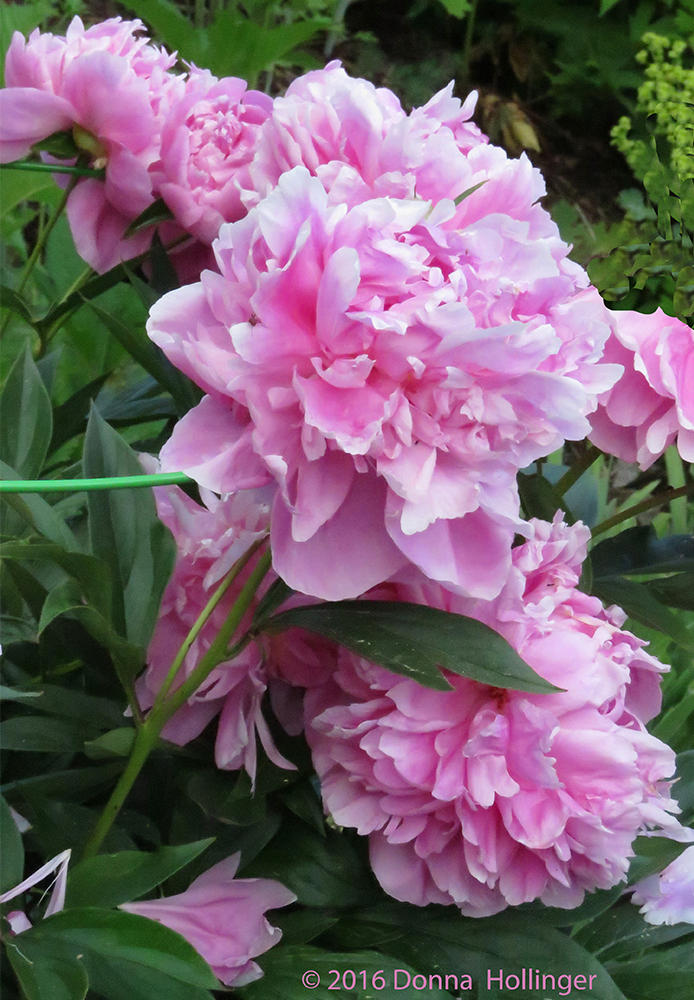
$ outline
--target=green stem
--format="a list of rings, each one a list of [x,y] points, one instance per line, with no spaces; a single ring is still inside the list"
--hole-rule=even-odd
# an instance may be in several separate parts
[[[55,211],[41,231],[32,252],[27,261],[16,291],[18,295],[22,293],[40,257],[48,238],[61,215],[66,205],[69,196],[77,182],[77,178],[73,178],[66,187]],[[8,325],[11,314],[8,312],[0,330],[0,337],[4,333]]]
[[[85,479],[25,480],[14,480],[0,481],[0,493],[35,493],[74,492],[163,486],[168,485],[184,485],[193,481],[183,472],[166,473]]]
[[[103,179],[106,172],[102,169],[96,169],[84,167],[43,163],[41,162],[19,161],[18,162],[0,165],[2,169],[18,170],[34,172],[44,172],[54,174],[60,173],[65,174],[72,175],[76,177],[91,177]]]
[[[83,857],[87,858],[97,854],[103,842],[111,828],[149,755],[156,744],[158,736],[145,722],[136,732],[132,750],[126,766],[119,779],[84,848]]]
[[[85,847],[84,858],[97,854],[151,752],[157,744],[161,732],[166,723],[203,682],[216,666],[225,658],[227,646],[249,608],[260,584],[271,566],[271,555],[268,551],[259,559],[214,641],[198,665],[180,687],[152,709],[146,720],[137,731],[130,757]]]
[[[567,471],[558,481],[555,486],[555,490],[563,496],[581,477],[584,473],[602,454],[601,450],[590,443],[582,455]]]
[[[609,530],[613,527],[651,509],[661,506],[681,497],[694,495],[694,483],[690,483],[679,488],[666,490],[652,495],[643,501],[621,511],[597,525],[591,530],[592,538]]]
[[[218,664],[224,660],[227,655],[227,647],[242,619],[250,606],[260,584],[270,568],[272,554],[268,551],[262,555],[241,591],[226,620],[210,647],[197,666],[184,682],[148,716],[145,725],[152,724],[159,732],[166,723],[175,713],[200,686]]]
[[[157,710],[166,697],[181,667],[190,648],[224,595],[259,548],[267,540],[265,535],[254,543],[248,550],[234,565],[224,578],[193,625],[183,642],[172,664],[168,673],[157,694],[152,710]]]

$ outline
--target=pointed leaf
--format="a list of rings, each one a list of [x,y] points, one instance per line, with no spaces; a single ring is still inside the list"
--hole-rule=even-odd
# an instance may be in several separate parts
[[[477,620],[420,605],[395,602],[371,602],[358,600],[335,602],[301,607],[282,612],[266,621],[262,629],[272,634],[291,627],[300,627],[338,642],[367,659],[397,673],[410,677],[426,686],[442,689],[451,687],[439,671],[443,669],[493,686],[533,692],[549,692],[559,690],[537,675],[499,634]]]
[[[32,479],[38,476],[44,463],[52,433],[52,411],[49,397],[27,346],[11,368],[0,397],[0,460],[16,468],[22,479]]]
[[[0,892],[7,890],[21,882],[23,874],[24,862],[24,852],[21,834],[5,799],[0,796],[0,843],[1,847],[0,856]]]

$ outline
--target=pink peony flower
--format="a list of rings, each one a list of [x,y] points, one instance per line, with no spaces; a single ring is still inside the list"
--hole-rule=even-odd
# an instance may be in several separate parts
[[[219,493],[277,482],[272,518],[273,567],[295,590],[327,599],[356,597],[412,561],[429,576],[460,592],[490,598],[498,594],[508,574],[513,533],[522,529],[516,485],[516,471],[570,439],[581,439],[590,429],[586,416],[620,369],[599,364],[608,328],[603,304],[588,291],[585,273],[566,258],[567,249],[550,217],[535,203],[544,191],[541,178],[526,159],[510,162],[503,151],[480,143],[467,154],[465,186],[485,183],[458,206],[448,199],[433,205],[418,198],[382,197],[351,203],[343,184],[328,191],[301,166],[282,175],[275,189],[240,221],[223,227],[213,247],[220,273],[204,272],[200,282],[165,295],[152,309],[147,331],[173,362],[209,393],[178,425],[161,454],[165,467],[180,469]]]
[[[162,128],[160,159],[150,168],[154,184],[183,228],[208,245],[215,238],[222,223],[239,220],[246,212],[241,200],[242,189],[250,185],[248,166],[255,151],[260,126],[272,109],[272,100],[265,94],[246,90],[246,82],[236,78],[218,80],[207,71],[192,71],[187,81],[185,93],[171,108]]]
[[[552,526],[533,521],[533,538],[513,551],[513,565],[507,585],[495,602],[464,600],[421,578],[408,584],[389,585],[368,596],[405,599],[463,613],[483,620],[507,638],[536,672],[565,691],[543,695],[500,689],[447,673],[452,691],[431,691],[342,650],[336,654],[336,669],[329,679],[309,688],[305,697],[306,730],[326,809],[335,822],[369,837],[371,861],[376,876],[388,894],[417,905],[454,903],[468,916],[484,916],[538,898],[550,906],[577,907],[587,890],[611,887],[625,877],[635,835],[653,827],[687,837],[673,816],[678,810],[668,791],[675,764],[674,752],[647,732],[644,725],[660,708],[659,675],[666,668],[644,650],[644,643],[621,629],[624,614],[575,589],[588,530],[556,523]]]
[[[652,875],[636,884],[631,901],[640,906],[640,912],[649,924],[670,925],[681,923],[694,924],[694,845],[688,848],[659,874]]]
[[[476,103],[476,92],[471,93],[463,105],[452,95],[453,83],[432,98],[428,104],[406,116],[397,97],[387,88],[376,88],[367,80],[350,78],[336,60],[321,70],[310,72],[292,82],[283,96],[275,99],[271,115],[260,131],[257,154],[251,167],[255,188],[260,194],[268,194],[283,173],[301,164],[321,179],[326,189],[339,188],[351,205],[355,197],[420,197],[434,200],[461,195],[467,188],[470,171],[465,155],[473,147],[488,141],[470,119]]]
[[[649,316],[632,311],[610,311],[612,333],[606,345],[605,358],[624,366],[625,373],[615,386],[601,397],[599,407],[591,417],[591,441],[605,451],[629,462],[637,462],[643,470],[651,466],[676,439],[679,452],[685,461],[694,462],[694,331],[684,323],[658,309]]]
[[[168,72],[176,59],[141,37],[141,21],[123,22],[117,17],[85,30],[80,18],[75,17],[63,38],[34,31],[27,41],[16,31],[6,58],[6,88],[0,94],[0,162],[9,162],[27,155],[32,145],[55,132],[72,129],[75,141],[93,167],[105,168],[105,179],[82,178],[69,195],[67,212],[78,254],[100,273],[144,251],[152,238],[151,228],[124,239],[128,224],[155,200],[148,169],[159,153],[159,120],[178,90],[184,86],[183,79]]]
[[[155,900],[121,904],[120,909],[160,922],[186,938],[211,967],[215,975],[227,986],[241,986],[260,978],[263,972],[253,959],[277,944],[281,937],[281,931],[271,926],[265,916],[265,911],[290,905],[297,897],[277,881],[265,879],[234,879],[240,857],[238,853],[214,866],[194,881],[185,892]]]
[[[150,708],[185,638],[224,576],[253,543],[266,533],[269,509],[259,494],[249,493],[220,498],[202,491],[206,507],[198,506],[176,487],[155,488],[158,514],[177,539],[178,555],[174,571],[165,591],[157,623],[148,651],[146,672],[138,679],[136,690],[142,709]],[[278,753],[262,714],[261,703],[267,687],[262,651],[256,643],[250,643],[234,658],[217,666],[198,689],[165,725],[161,735],[180,746],[197,737],[214,718],[219,716],[214,757],[219,768],[232,770],[244,767],[253,781],[256,769],[256,733],[271,760],[280,767],[295,767]],[[252,568],[252,561],[229,589],[189,649],[174,689],[192,672],[213,641]]]

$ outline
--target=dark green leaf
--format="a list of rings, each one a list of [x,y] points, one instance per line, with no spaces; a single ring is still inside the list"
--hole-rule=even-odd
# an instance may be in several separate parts
[[[89,306],[107,330],[138,364],[153,377],[160,386],[170,392],[182,413],[197,402],[195,391],[188,379],[171,364],[160,349],[147,337],[144,327],[132,328],[115,315],[106,311],[95,303],[90,301]]]
[[[43,466],[52,432],[52,411],[49,398],[28,347],[11,368],[0,397],[0,459],[15,468],[23,479],[32,479],[38,476]]]
[[[496,977],[501,968],[505,975],[521,973],[523,969],[537,969],[549,975],[593,976],[591,996],[603,1000],[626,1000],[598,960],[563,932],[530,917],[509,912],[482,920],[466,919],[448,909],[429,906],[426,910],[394,903],[387,903],[344,917],[329,935],[343,941],[345,947],[362,947],[381,933],[391,932],[392,936],[380,945],[380,949],[408,962],[426,972],[445,970],[464,970],[470,973],[481,997],[505,1000],[511,995],[509,990],[500,991],[497,984],[489,981],[488,976]],[[537,1000],[546,993],[521,988],[513,990],[513,997],[519,1000]],[[554,990],[546,995],[556,996]]]
[[[29,948],[36,946],[35,955],[46,946],[54,952],[63,945],[71,948],[74,955],[81,955],[92,985],[98,993],[115,1000],[125,997],[142,996],[140,973],[144,970],[159,975],[146,977],[150,990],[160,981],[160,988],[149,996],[172,997],[167,990],[168,980],[186,985],[188,992],[177,996],[194,998],[207,997],[206,991],[219,985],[208,966],[188,942],[168,928],[154,921],[121,911],[92,908],[79,908],[64,911],[42,921],[22,935],[22,944],[26,943]],[[126,983],[131,991],[126,992]]]
[[[350,837],[328,829],[323,837],[304,824],[285,822],[277,836],[249,866],[244,875],[269,877],[279,880],[297,894],[300,902],[307,906],[344,908],[364,904],[379,897],[380,893],[364,859]]]
[[[175,547],[170,534],[157,517],[152,491],[144,489],[90,492],[88,496],[89,526],[92,551],[111,567],[114,581],[112,620],[117,631],[131,643],[144,648],[148,644],[156,619],[162,594],[173,566]],[[142,469],[135,455],[122,438],[104,422],[94,409],[90,417],[85,442],[83,465],[85,476],[96,477],[141,474]]]
[[[55,563],[72,576],[80,583],[85,598],[103,615],[109,615],[111,600],[111,583],[108,569],[104,562],[91,556],[65,550],[62,546],[48,542],[33,540],[0,543],[0,558],[21,561],[35,561]]]
[[[0,498],[0,523],[3,523],[2,532],[8,534],[13,534],[4,525],[8,509],[19,517],[39,534],[71,551],[79,551],[79,546],[74,536],[59,513],[39,495],[29,493],[19,494],[4,493]],[[23,478],[16,469],[0,461],[0,474],[3,480],[17,480]]]
[[[595,578],[623,575],[694,571],[694,535],[673,535],[659,539],[652,526],[637,526],[624,530],[615,536],[599,543],[590,551]]]
[[[636,856],[632,860],[629,867],[628,880],[630,885],[662,870],[680,855],[687,845],[665,837],[647,837],[636,837],[633,847]]]
[[[413,978],[422,972],[402,962],[395,962],[391,957],[372,951],[333,953],[310,946],[289,946],[273,949],[262,957],[260,963],[263,970],[263,978],[238,990],[239,994],[248,1000],[267,1000],[271,997],[283,1000],[306,1000],[307,996],[325,1000],[338,996],[344,1000],[371,1000],[380,996],[389,999],[418,1000],[423,996],[437,1000],[450,1000],[451,994],[439,988],[437,983],[421,985],[423,977],[412,985]],[[316,973],[319,986],[314,978],[308,988],[302,981],[302,976],[308,971]]]
[[[7,955],[27,1000],[82,1000],[86,995],[89,983],[87,973],[81,958],[75,954],[75,949],[67,942],[47,943],[43,941],[38,944],[25,936],[26,931],[19,940],[8,939],[6,943]]]
[[[163,199],[159,198],[138,215],[129,225],[124,234],[125,238],[129,237],[141,230],[161,222],[167,221],[172,219],[173,215],[169,207]]]
[[[694,650],[694,636],[671,610],[659,602],[645,585],[624,577],[612,576],[602,576],[593,580],[593,593],[602,599],[605,604],[617,604],[625,610],[628,616],[644,624],[659,630],[685,648]]]
[[[80,389],[62,404],[55,408],[53,433],[48,452],[54,452],[63,444],[74,436],[82,432],[85,427],[91,404],[110,373],[104,373],[91,381]]]
[[[2,787],[5,794],[21,793],[36,794],[42,796],[60,796],[75,802],[88,798],[101,790],[111,786],[122,770],[122,763],[109,764],[54,771],[44,774],[35,775],[7,782]]]
[[[226,10],[219,13],[209,31],[209,46],[206,53],[206,64],[213,72],[236,75],[250,81],[255,81],[259,73],[269,68],[299,46],[310,40],[319,31],[331,25],[327,19],[313,18],[309,20],[299,20],[274,26],[264,26],[245,18],[241,19],[236,11]]]
[[[28,698],[35,698],[40,696],[41,692],[37,691],[22,691],[10,688],[0,684],[0,701],[9,701],[20,700]]]
[[[608,967],[616,982],[632,1000],[691,1000],[691,989],[694,978],[694,948],[690,941],[665,950],[658,949],[628,963],[610,963]]]
[[[281,613],[266,621],[263,630],[273,634],[291,627],[300,627],[324,636],[347,647],[363,657],[427,686],[444,690],[451,687],[439,671],[444,669],[493,686],[536,692],[549,692],[559,690],[537,675],[499,634],[477,620],[420,605],[392,602],[341,601],[295,608]]]
[[[282,579],[278,578],[272,584],[258,603],[254,613],[253,623],[256,627],[276,611],[294,592]]]
[[[24,852],[21,834],[16,824],[9,807],[4,798],[0,796],[0,892],[4,892],[21,882],[23,878],[24,860]]]
[[[680,819],[684,824],[691,825],[694,820],[694,749],[677,754],[677,780],[673,788],[673,795],[677,800],[682,812]]]
[[[85,755],[94,760],[107,759],[115,757],[128,757],[133,747],[135,735],[135,729],[131,726],[115,728],[92,740],[85,741],[84,748]]]
[[[36,152],[46,152],[58,159],[67,160],[76,158],[79,154],[79,150],[70,131],[63,131],[54,133],[42,140],[34,144],[31,148]]]
[[[0,285],[0,307],[8,309],[29,323],[32,323],[32,315],[28,305],[22,297],[17,292],[5,285]]]
[[[0,732],[0,749],[18,751],[49,752],[53,753],[70,752],[81,750],[84,737],[79,726],[63,720],[43,716],[23,715],[4,720]]]
[[[138,899],[152,890],[204,852],[213,842],[213,837],[193,843],[176,846],[166,846],[151,854],[140,852],[123,852],[86,859],[72,868],[69,873],[66,903],[69,908],[95,906],[107,908]]]
[[[677,573],[671,576],[650,581],[646,585],[653,596],[663,604],[685,610],[694,610],[694,572]]]
[[[528,474],[520,472],[518,476],[518,485],[521,502],[527,517],[537,517],[551,522],[557,510],[566,510],[562,496],[556,491],[551,483],[544,476],[537,474]]]

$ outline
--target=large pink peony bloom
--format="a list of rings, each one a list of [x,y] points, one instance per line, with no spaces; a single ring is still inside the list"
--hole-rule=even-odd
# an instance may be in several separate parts
[[[694,925],[694,846],[688,848],[674,861],[664,869],[662,873],[653,875],[636,884],[631,901],[640,906],[640,912],[648,923],[660,925],[671,925],[679,923],[688,923]]]
[[[362,198],[361,180],[350,199],[351,173],[329,190],[303,166],[283,174],[274,190],[240,221],[223,227],[214,247],[220,274],[205,272],[199,283],[170,293],[153,306],[147,331],[170,359],[209,394],[179,423],[161,455],[166,467],[184,470],[204,486],[221,493],[275,481],[279,485],[271,519],[274,568],[295,590],[329,599],[356,597],[412,561],[429,576],[463,593],[489,598],[499,593],[508,573],[513,533],[521,528],[515,478],[520,468],[590,430],[586,416],[620,369],[599,363],[609,329],[603,304],[587,290],[586,274],[568,259],[554,223],[537,203],[545,188],[526,158],[510,162],[503,151],[479,142],[461,159],[464,189],[485,183],[459,204],[398,197]]]
[[[137,693],[142,709],[150,708],[184,639],[227,572],[252,544],[266,533],[269,509],[263,498],[250,492],[222,499],[203,493],[207,507],[200,507],[176,487],[160,487],[155,490],[158,514],[174,535],[179,549],[174,571],[165,591],[158,621],[148,650],[146,671],[137,681]],[[262,652],[256,643],[251,643],[234,658],[217,666],[202,685],[166,724],[161,735],[181,746],[198,736],[218,715],[215,758],[218,767],[232,770],[244,767],[253,781],[256,769],[256,734],[269,756],[280,767],[294,768],[276,750],[261,710],[261,703],[267,687]],[[229,589],[189,649],[174,689],[191,673],[210,646],[252,568],[252,561]]]
[[[624,366],[624,375],[611,390],[601,397],[599,407],[591,417],[591,441],[605,451],[629,462],[636,462],[645,470],[676,440],[679,453],[688,462],[694,461],[694,331],[684,323],[658,309],[649,316],[632,311],[610,311],[612,334],[606,345],[605,358]]]
[[[160,158],[151,168],[154,184],[182,227],[205,243],[210,244],[217,234],[221,224],[241,219],[246,211],[241,200],[241,191],[250,185],[248,166],[255,152],[259,128],[270,112],[273,102],[267,95],[254,91],[247,91],[245,82],[236,78],[217,79],[206,71],[192,71],[187,81],[185,94],[172,107],[162,127]]]
[[[673,815],[678,806],[669,796],[669,781],[676,767],[673,751],[646,732],[644,723],[660,709],[659,674],[665,667],[644,651],[644,643],[620,628],[625,615],[575,590],[588,531],[534,522],[534,538],[517,548],[507,586],[495,602],[460,600],[428,581],[381,588],[373,596],[412,600],[478,617],[504,635],[539,674],[565,690],[557,694],[536,695],[495,688],[448,673],[451,692],[431,691],[340,649],[334,676],[308,689],[305,700],[306,730],[327,811],[337,823],[369,836],[372,868],[386,892],[413,904],[454,903],[468,916],[484,916],[538,898],[547,904],[568,908],[579,905],[586,890],[613,886],[625,877],[635,835],[653,826],[686,837]]]
[[[185,892],[155,900],[121,904],[120,909],[160,922],[185,937],[206,961],[225,986],[241,986],[260,978],[263,972],[253,959],[277,944],[281,937],[281,931],[271,926],[265,916],[266,911],[290,905],[297,897],[277,881],[265,879],[234,879],[241,855],[236,854],[214,866],[194,881]]]
[[[27,155],[32,145],[56,132],[72,129],[77,143],[94,167],[105,167],[105,179],[86,178],[79,181],[68,198],[67,213],[78,254],[100,273],[146,249],[153,233],[147,229],[125,240],[127,225],[155,200],[148,168],[159,153],[159,122],[184,80],[168,72],[176,59],[141,36],[142,22],[111,19],[86,30],[78,16],[71,23],[64,37],[34,31],[27,41],[16,31],[6,58],[6,89],[0,92],[0,162],[9,162]]]

